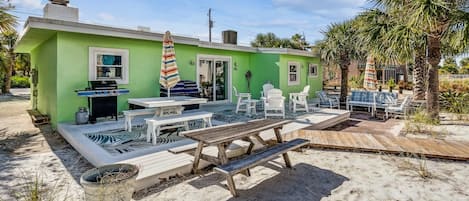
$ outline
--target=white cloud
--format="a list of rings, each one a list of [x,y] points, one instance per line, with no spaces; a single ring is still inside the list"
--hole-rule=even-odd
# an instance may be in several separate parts
[[[98,16],[99,19],[105,21],[112,21],[116,18],[114,16],[108,13],[102,12],[103,13],[99,13]]]
[[[41,0],[12,0],[11,3],[15,6],[27,9],[32,9],[30,10],[37,9],[42,9],[44,6],[44,4],[42,4]]]
[[[347,18],[352,17],[358,13],[360,9],[367,6],[367,0],[326,0],[321,2],[308,0],[272,0],[273,5],[280,9],[285,9],[295,11],[303,11],[323,16],[330,19]]]

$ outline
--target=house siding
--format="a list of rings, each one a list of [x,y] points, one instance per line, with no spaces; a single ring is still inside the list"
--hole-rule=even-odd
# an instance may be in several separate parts
[[[38,83],[36,88],[37,92],[37,98],[34,97],[33,92],[32,95],[31,100],[34,106],[35,98],[37,101],[36,109],[43,114],[49,115],[54,126],[58,118],[57,95],[58,83],[57,76],[57,35],[53,35],[53,36],[46,40],[31,51],[31,64],[32,68],[37,70],[38,74]],[[32,85],[33,90],[34,92],[34,86]]]
[[[129,84],[120,84],[119,88],[126,88],[130,90],[130,94],[118,96],[118,112],[128,109],[127,98],[155,97],[159,96],[159,73],[161,65],[162,43],[157,41],[153,41],[65,32],[58,32],[50,39],[43,42],[31,52],[34,64],[38,66],[40,72],[39,97],[38,110],[51,115],[53,126],[57,123],[73,121],[75,112],[82,106],[87,106],[87,97],[77,97],[75,90],[88,87],[89,61],[89,47],[95,47],[125,49],[129,50]],[[249,91],[245,73],[251,69],[252,75],[250,91],[254,98],[258,98],[263,84],[268,81],[284,91],[284,96],[288,97],[288,93],[301,91],[306,83],[310,83],[313,92],[322,88],[322,76],[306,79],[308,63],[319,63],[319,59],[310,57],[263,53],[255,53],[199,47],[195,45],[180,44],[176,43],[175,48],[180,77],[185,80],[197,80],[197,55],[227,56],[231,58],[231,74],[232,84],[241,92]],[[287,86],[287,61],[298,61],[302,64],[301,73],[301,83],[297,86]],[[319,75],[322,73],[322,69],[318,67]],[[233,94],[231,101],[236,101]],[[236,69],[232,64],[237,63]]]

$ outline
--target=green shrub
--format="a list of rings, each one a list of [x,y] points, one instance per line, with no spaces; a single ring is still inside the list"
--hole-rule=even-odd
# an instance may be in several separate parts
[[[30,84],[29,77],[17,76],[12,76],[11,81],[11,88],[29,88],[30,86]]]
[[[349,86],[352,88],[359,89],[363,88],[364,82],[364,73],[362,73],[358,76],[354,76],[349,79]]]

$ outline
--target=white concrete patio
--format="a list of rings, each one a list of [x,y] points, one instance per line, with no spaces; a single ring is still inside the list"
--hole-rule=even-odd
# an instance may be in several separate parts
[[[122,117],[117,121],[105,121],[94,124],[78,125],[71,123],[61,123],[57,126],[60,134],[84,157],[95,166],[100,166],[115,163],[130,163],[139,166],[140,172],[137,178],[137,189],[142,189],[153,185],[172,176],[190,173],[192,166],[193,156],[184,151],[191,150],[195,145],[194,141],[188,139],[184,139],[166,144],[146,147],[133,151],[119,154],[112,154],[83,134],[95,132],[101,132],[118,129],[124,129],[124,123]],[[323,129],[347,120],[350,116],[350,112],[345,110],[323,109],[315,108],[314,112],[304,113],[295,117],[292,123],[287,124],[280,133],[285,134],[294,132],[307,127],[310,129]],[[228,149],[228,157],[243,155],[249,143],[241,141],[235,141]],[[205,105],[201,107],[201,110],[209,111],[215,114],[225,111],[229,111],[233,109],[233,105]],[[263,132],[260,136],[265,139],[272,139],[274,135],[273,130]],[[205,148],[207,154],[216,156],[217,152],[216,149]],[[143,125],[143,117],[138,117],[134,119],[136,125]],[[218,125],[227,124],[227,122],[223,122],[213,119],[214,126]],[[200,166],[208,166],[209,162],[204,162]],[[244,114],[238,114],[244,120]],[[262,147],[256,145],[255,149]]]

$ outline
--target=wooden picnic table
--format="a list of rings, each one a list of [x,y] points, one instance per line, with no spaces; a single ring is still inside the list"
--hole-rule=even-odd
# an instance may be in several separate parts
[[[218,165],[222,165],[228,163],[228,159],[226,153],[226,149],[234,140],[243,140],[250,143],[246,154],[251,154],[254,144],[251,138],[252,137],[264,145],[268,144],[259,136],[260,132],[271,129],[274,129],[275,135],[278,143],[283,143],[283,140],[280,131],[285,124],[291,122],[291,120],[285,120],[267,119],[265,120],[256,120],[244,123],[240,123],[220,126],[215,127],[184,132],[183,135],[198,142],[198,145],[195,151],[193,169],[194,173],[197,172],[200,159],[203,159]],[[218,150],[218,157],[215,157],[203,154],[202,151],[205,146],[217,146]],[[287,154],[283,154],[287,167],[291,167],[290,161]]]

